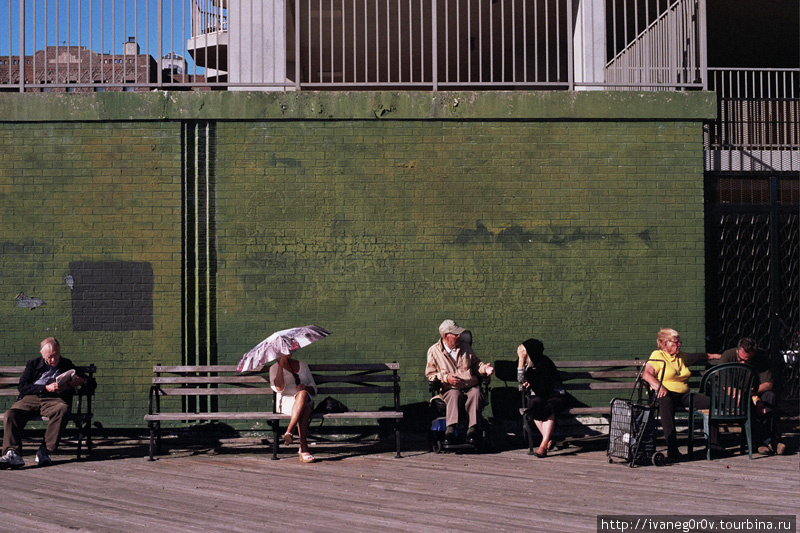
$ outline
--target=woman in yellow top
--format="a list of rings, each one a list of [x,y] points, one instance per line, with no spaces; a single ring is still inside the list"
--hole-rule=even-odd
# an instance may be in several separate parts
[[[652,353],[644,369],[643,378],[657,393],[657,401],[660,413],[662,427],[667,444],[669,460],[678,461],[684,458],[678,449],[674,418],[676,408],[687,409],[689,404],[690,392],[688,383],[691,373],[689,367],[700,361],[721,358],[720,354],[696,353],[687,353],[680,351],[681,344],[678,332],[672,329],[664,328],[659,331],[657,338],[658,349]],[[695,395],[695,408],[704,409],[709,407],[710,401],[706,395]],[[711,427],[709,439],[712,448],[720,449],[717,442],[718,428]],[[664,370],[662,385],[659,388],[659,378]]]

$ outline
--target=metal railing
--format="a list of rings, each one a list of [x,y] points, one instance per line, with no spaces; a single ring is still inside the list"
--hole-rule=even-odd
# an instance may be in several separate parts
[[[712,152],[708,157],[706,169],[711,170],[800,171],[800,149],[800,69],[772,69],[710,68],[709,73],[709,89],[718,93],[718,119],[707,126],[706,147]]]
[[[557,0],[235,0],[7,0],[7,36],[0,35],[0,90],[69,90],[238,89],[289,90],[350,88],[501,89],[539,88],[564,90],[593,85],[641,90],[702,88],[705,77],[704,0],[606,0],[600,5],[608,13],[607,50],[590,51],[610,60],[606,80],[574,81],[576,15],[573,1]]]
[[[570,88],[571,27],[573,22],[572,3],[552,0],[301,0],[297,23],[301,53],[299,73],[302,86],[318,88],[346,85],[352,87],[397,86],[441,88],[493,86]]]
[[[705,49],[706,35],[705,14],[705,0],[679,0],[663,7],[657,0],[654,10],[646,9],[644,13],[629,13],[628,2],[612,0],[612,20],[622,19],[612,30],[614,51],[622,43],[621,48],[606,65],[606,86],[614,86],[620,90],[640,90],[644,86],[657,90],[673,90],[677,88],[704,88],[705,73],[707,68]],[[629,40],[627,30],[632,27],[636,37]],[[640,23],[647,24],[641,31],[637,31]],[[649,3],[645,2],[644,7],[649,7]]]

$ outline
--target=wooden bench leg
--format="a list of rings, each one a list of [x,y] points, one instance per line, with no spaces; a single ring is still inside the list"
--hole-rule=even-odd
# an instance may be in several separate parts
[[[279,444],[278,442],[279,436],[278,434],[280,429],[279,426],[279,422],[276,420],[271,420],[270,425],[272,426],[273,442],[273,449],[272,460],[278,460],[278,454]]]
[[[399,420],[395,419],[395,427],[396,449],[396,458],[401,458],[401,448],[400,427]]]
[[[93,449],[92,440],[92,436],[91,421],[88,421],[86,429],[86,455],[89,456],[92,454],[92,447]]]
[[[154,453],[156,445],[156,422],[149,422],[150,429],[150,433],[149,454],[149,460],[154,462]]]
[[[77,455],[77,461],[80,461],[81,459],[82,444],[84,436],[84,431],[81,425],[79,423],[78,426],[78,432]]]

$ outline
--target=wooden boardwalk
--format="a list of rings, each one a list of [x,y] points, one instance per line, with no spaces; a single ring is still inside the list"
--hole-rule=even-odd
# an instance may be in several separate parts
[[[711,461],[697,460],[659,468],[608,464],[603,449],[585,450],[572,446],[540,460],[520,448],[482,455],[429,454],[420,437],[410,436],[402,459],[395,459],[389,445],[376,450],[345,446],[315,446],[318,464],[300,464],[294,449],[284,450],[279,461],[270,461],[268,446],[250,441],[231,441],[218,450],[201,448],[176,450],[154,462],[147,461],[145,443],[100,443],[92,460],[78,463],[66,448],[50,468],[37,468],[29,455],[25,469],[0,471],[0,531],[19,532],[279,532],[472,531],[595,532],[598,514],[723,514],[795,515],[800,507],[800,480],[797,455],[760,457],[750,461],[746,455]]]

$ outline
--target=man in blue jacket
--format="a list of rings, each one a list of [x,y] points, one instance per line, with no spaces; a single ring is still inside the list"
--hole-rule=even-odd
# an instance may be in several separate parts
[[[56,378],[70,370],[75,370],[74,364],[68,359],[61,357],[59,343],[54,337],[43,339],[40,345],[41,356],[28,361],[19,382],[19,395],[17,400],[5,414],[2,454],[0,458],[0,468],[19,468],[25,465],[22,456],[22,432],[27,422],[33,417],[39,415],[49,417],[43,444],[36,453],[35,462],[40,466],[48,466],[52,462],[50,456],[58,447],[61,435],[67,421],[66,415],[69,411],[74,390],[86,382],[85,377],[77,374],[70,379],[59,382]]]

